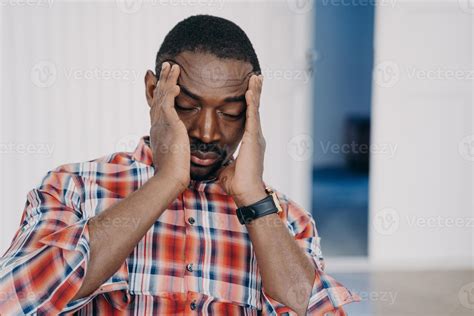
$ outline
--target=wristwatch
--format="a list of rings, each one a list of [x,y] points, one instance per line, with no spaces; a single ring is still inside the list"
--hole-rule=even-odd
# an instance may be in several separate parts
[[[281,206],[275,192],[269,187],[266,187],[265,190],[268,196],[250,205],[241,207],[237,209],[236,213],[240,223],[243,225],[249,223],[253,220],[263,216],[275,213],[279,214],[282,210]]]

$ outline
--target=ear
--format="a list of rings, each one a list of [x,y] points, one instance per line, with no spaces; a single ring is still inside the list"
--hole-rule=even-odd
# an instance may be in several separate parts
[[[146,95],[146,99],[149,106],[151,107],[155,89],[158,81],[156,77],[152,71],[148,70],[144,78],[146,92],[145,90]]]

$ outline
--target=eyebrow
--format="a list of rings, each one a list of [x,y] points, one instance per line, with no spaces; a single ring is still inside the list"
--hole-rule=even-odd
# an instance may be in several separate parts
[[[201,101],[202,99],[203,98],[190,91],[189,90],[189,89],[182,85],[178,83],[178,86],[180,86],[182,92],[189,97],[197,101]],[[229,97],[225,98],[224,101],[226,103],[240,102],[244,102],[246,99],[245,100],[245,95],[240,95],[242,96],[237,96]]]

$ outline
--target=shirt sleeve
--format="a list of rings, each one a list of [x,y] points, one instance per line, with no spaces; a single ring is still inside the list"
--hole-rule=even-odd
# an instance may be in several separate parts
[[[308,212],[292,201],[287,199],[284,195],[277,194],[284,210],[279,216],[287,225],[290,232],[294,237],[296,241],[313,263],[315,270],[315,279],[311,288],[306,288],[302,285],[289,286],[288,295],[293,296],[296,302],[301,301],[302,305],[305,301],[306,295],[310,295],[310,299],[307,311],[307,315],[325,315],[326,312],[338,316],[347,315],[341,306],[353,302],[360,301],[360,297],[345,287],[340,283],[324,272],[325,265],[320,246],[320,238],[317,232],[315,222],[312,216]],[[263,300],[262,305],[264,315],[298,315],[293,310],[269,296],[262,285],[262,296]]]
[[[78,310],[98,295],[104,295],[113,306],[122,309],[130,302],[130,296],[127,291],[128,285],[128,270],[125,262],[113,276],[91,295],[77,300],[71,301],[80,288],[87,270],[87,266],[90,255],[88,221],[91,219],[81,212],[82,193],[79,181],[72,174],[51,171],[47,174],[39,187],[31,190],[28,194],[20,225],[9,248],[0,259],[0,309],[4,315],[39,314],[58,314]]]

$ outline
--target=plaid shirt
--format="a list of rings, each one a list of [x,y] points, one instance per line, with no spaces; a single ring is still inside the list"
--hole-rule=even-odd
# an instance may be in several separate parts
[[[28,193],[20,226],[9,248],[0,260],[0,315],[40,314],[93,315],[99,314],[130,315],[189,315],[197,313],[204,315],[265,315],[296,314],[292,310],[267,295],[264,288],[252,244],[245,226],[240,224],[235,214],[236,204],[215,181],[191,181],[188,188],[173,201],[137,245],[118,271],[89,296],[71,301],[81,286],[90,256],[88,220],[136,190],[154,175],[149,137],[144,135],[133,153],[119,152],[91,161],[63,165],[47,173],[40,185]],[[274,188],[284,211],[279,215],[297,242],[313,262],[318,272],[312,290],[308,314],[319,315],[330,311],[338,315],[346,315],[340,305],[359,300],[358,296],[352,293],[324,272],[324,262],[314,221],[310,214]],[[118,221],[109,224],[127,226],[131,224]]]

